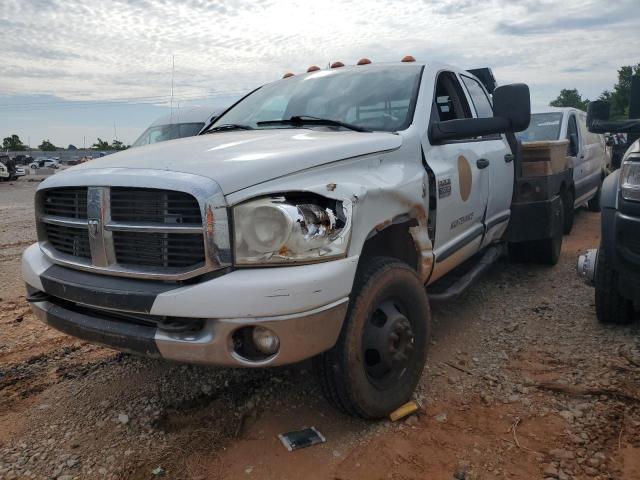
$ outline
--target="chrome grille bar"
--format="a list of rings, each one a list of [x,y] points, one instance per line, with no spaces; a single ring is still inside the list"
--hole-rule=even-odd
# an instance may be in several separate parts
[[[196,175],[145,169],[88,169],[50,178],[38,187],[36,206],[36,223],[41,250],[54,262],[69,267],[111,275],[162,280],[184,280],[231,265],[230,240],[226,202],[220,188],[215,181]],[[105,178],[110,183],[104,186]]]

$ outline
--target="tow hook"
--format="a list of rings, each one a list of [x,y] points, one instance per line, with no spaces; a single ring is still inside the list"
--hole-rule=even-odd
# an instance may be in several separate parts
[[[592,286],[594,285],[595,276],[597,259],[598,255],[598,249],[591,249],[586,252],[578,257],[576,268],[576,272],[579,277],[583,279],[586,284]]]

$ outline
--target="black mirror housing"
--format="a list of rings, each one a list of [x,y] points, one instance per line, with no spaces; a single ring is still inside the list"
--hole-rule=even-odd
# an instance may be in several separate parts
[[[510,124],[509,132],[519,132],[527,129],[529,125],[531,117],[530,92],[529,88],[526,84],[513,84],[501,86],[496,88],[493,94],[493,101],[494,117],[498,117],[508,119]]]
[[[608,101],[597,100],[589,103],[587,109],[587,117],[586,121],[587,127],[589,130],[593,125],[594,120],[607,121],[609,120],[610,110],[610,105]]]
[[[469,139],[474,137],[511,132],[518,132],[526,129],[529,125],[531,114],[529,87],[524,84],[514,84],[497,87],[493,94],[493,104],[494,116],[490,118],[476,118],[451,120],[432,123],[428,132],[431,143],[436,144],[444,141]]]

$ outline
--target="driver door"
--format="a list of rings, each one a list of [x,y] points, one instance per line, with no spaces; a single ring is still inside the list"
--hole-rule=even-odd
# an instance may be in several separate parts
[[[432,221],[436,224],[433,244],[435,263],[429,284],[436,280],[477,252],[480,248],[485,229],[484,224],[489,192],[489,171],[487,159],[482,158],[480,154],[483,150],[478,147],[478,139],[474,138],[444,142],[437,145],[431,145],[427,136],[422,139],[426,165],[434,173],[435,191],[430,196],[430,202],[436,202],[436,208],[429,204]],[[468,118],[472,118],[471,109],[458,77],[454,72],[439,72],[432,101],[430,122]]]

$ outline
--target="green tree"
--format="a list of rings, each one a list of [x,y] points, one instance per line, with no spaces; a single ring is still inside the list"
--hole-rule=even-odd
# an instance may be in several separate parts
[[[95,143],[90,147],[97,150],[109,150],[112,148],[111,147],[108,142],[103,140],[100,138],[98,138],[96,143]]]
[[[630,98],[631,80],[632,76],[636,75],[640,75],[640,63],[634,66],[623,66],[618,69],[618,81],[613,87],[612,91],[605,91],[601,94],[600,99],[607,100],[611,103],[610,118],[614,120],[628,118],[628,111]]]
[[[57,147],[53,144],[51,143],[49,139],[47,139],[42,141],[42,142],[38,147],[40,150],[45,151],[53,151],[57,150]]]
[[[13,151],[21,151],[26,150],[26,146],[22,142],[17,134],[14,134],[10,136],[3,139],[3,149]]]
[[[577,89],[562,89],[560,93],[556,99],[550,102],[549,106],[560,107],[571,107],[576,108],[582,110],[586,110],[589,102],[588,98],[583,100],[582,96]]]
[[[117,140],[113,140],[111,146],[112,149],[115,150],[124,150],[130,147],[126,145],[122,142]]]

